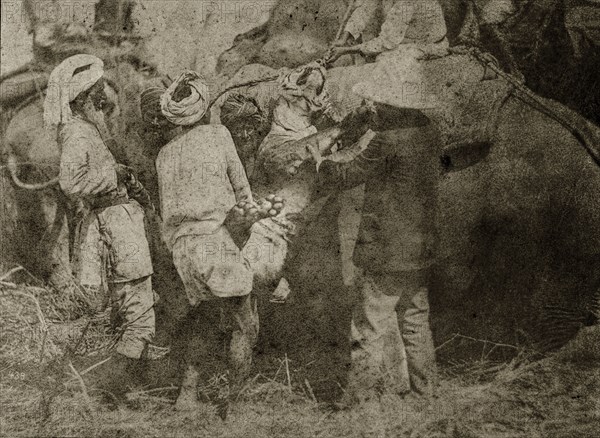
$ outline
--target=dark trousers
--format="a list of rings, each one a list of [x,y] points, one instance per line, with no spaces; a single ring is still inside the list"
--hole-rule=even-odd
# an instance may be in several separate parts
[[[201,389],[210,385],[215,382],[215,378],[228,374],[227,380],[233,387],[239,386],[248,375],[252,364],[252,353],[258,334],[258,317],[256,303],[252,295],[247,295],[242,297],[220,298],[204,301],[191,310],[182,334],[187,338],[189,343],[187,348],[186,357],[188,368],[192,368],[197,377],[191,380],[196,380]],[[187,385],[194,385],[194,382],[188,382]]]

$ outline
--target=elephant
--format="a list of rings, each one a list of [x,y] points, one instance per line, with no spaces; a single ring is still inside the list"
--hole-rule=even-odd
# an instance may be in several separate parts
[[[597,322],[600,293],[600,206],[595,194],[600,187],[600,128],[560,103],[537,96],[496,69],[491,69],[486,57],[457,51],[441,58],[423,61],[425,75],[435,82],[439,106],[421,109],[440,128],[445,144],[444,154],[440,158],[440,187],[437,216],[439,244],[432,284],[432,321],[437,342],[441,343],[454,333],[473,330],[488,338],[519,345],[531,342],[538,348],[547,349],[561,345],[576,333],[579,327]],[[346,335],[341,326],[347,323],[348,311],[354,298],[352,289],[345,288],[342,282],[338,225],[339,203],[331,200],[311,227],[293,241],[294,258],[286,274],[301,301],[310,302],[307,314],[322,313],[320,332],[309,336],[326,337],[330,342],[343,343]],[[361,66],[335,67],[327,71],[327,88],[333,107],[349,110],[361,100],[351,97],[353,84],[373,75],[374,63]],[[229,84],[274,76],[275,71],[264,66],[248,65],[239,70]],[[249,88],[259,101],[267,101],[257,85]],[[496,351],[503,358],[512,351]],[[268,91],[275,88],[266,84],[263,88]],[[390,77],[390,88],[397,86]]]
[[[463,105],[476,107],[462,119],[470,127],[480,119],[479,110],[496,112],[497,138],[480,141],[467,129],[446,137],[448,154],[440,158],[444,166],[439,206],[440,254],[431,293],[432,322],[436,344],[443,345],[457,333],[474,332],[484,338],[519,346],[530,343],[543,350],[560,346],[576,333],[579,326],[597,321],[600,291],[596,236],[597,226],[593,193],[599,181],[596,166],[579,142],[581,130],[588,132],[586,146],[597,149],[597,127],[549,97],[573,108],[596,124],[598,114],[593,103],[597,72],[595,57],[588,57],[574,68],[561,19],[561,8],[554,8],[555,2],[526,1],[517,3],[517,12],[498,28],[507,46],[501,47],[484,32],[470,42],[497,57],[502,64],[508,50],[525,76],[525,85],[536,93],[546,109],[528,99],[520,99],[516,94],[499,101],[470,84],[481,82],[482,65],[471,58],[464,66],[443,67],[449,83],[460,83],[462,74],[470,77],[462,91],[473,91]],[[295,306],[284,319],[294,336],[304,332],[309,346],[318,338],[327,345],[337,345],[336,352],[321,361],[324,370],[332,370],[332,361],[344,367],[349,357],[337,354],[347,348],[349,313],[357,291],[346,286],[343,259],[348,258],[348,235],[340,240],[341,210],[344,215],[353,210],[357,194],[346,194],[344,199],[332,199],[309,229],[296,242],[294,264],[286,274],[309,307]],[[247,81],[274,73],[268,69],[299,66],[323,57],[341,24],[349,1],[283,0],[276,3],[266,24],[237,36],[233,44],[218,60],[217,71],[235,83],[236,79]],[[464,38],[474,23],[469,21],[470,2],[484,8],[491,0],[441,0],[451,47],[465,43]],[[458,348],[439,350],[438,356],[449,359],[481,354],[480,344],[465,340]],[[350,75],[353,68],[341,57],[330,71],[329,83],[336,76]],[[301,312],[309,318],[320,313],[320,324],[303,325],[290,323]],[[502,358],[510,357],[516,349],[494,347],[492,352]],[[453,127],[452,116],[437,120],[447,128]],[[552,43],[539,45],[538,35],[548,35]],[[497,108],[486,104],[487,98],[503,105]],[[337,383],[322,392],[338,392]],[[333,380],[343,381],[343,373],[334,373]],[[561,124],[548,114],[560,114]],[[286,349],[294,346],[294,341],[285,344]]]

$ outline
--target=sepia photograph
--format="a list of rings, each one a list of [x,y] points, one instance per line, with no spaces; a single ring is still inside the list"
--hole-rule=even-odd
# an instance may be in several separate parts
[[[1,0],[0,135],[0,437],[215,438],[600,438],[600,0]]]

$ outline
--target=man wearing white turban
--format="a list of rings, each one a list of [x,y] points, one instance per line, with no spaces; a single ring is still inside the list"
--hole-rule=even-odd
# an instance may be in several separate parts
[[[176,405],[177,409],[195,409],[199,408],[198,385],[207,383],[215,373],[222,373],[223,358],[218,352],[224,350],[221,344],[225,339],[230,381],[238,390],[250,370],[253,344],[257,341],[258,317],[251,293],[254,275],[244,245],[247,240],[251,223],[263,217],[277,214],[282,206],[264,203],[260,206],[254,203],[247,177],[228,129],[224,125],[206,123],[209,97],[208,88],[198,74],[187,70],[159,97],[156,89],[145,90],[141,97],[141,111],[144,119],[155,126],[173,128],[174,138],[161,149],[156,161],[163,226],[163,238],[173,254],[173,261],[183,282],[190,307],[189,315],[184,321],[182,338],[199,341],[196,349],[188,348],[185,359],[187,368]],[[227,399],[218,398],[221,416],[226,415]],[[269,257],[269,247],[253,248],[261,253],[257,257]],[[240,227],[233,227],[232,217],[240,218]],[[202,390],[203,397],[211,400],[211,391]],[[237,235],[233,228],[243,231]]]
[[[154,299],[151,282],[152,266],[144,224],[144,212],[139,203],[128,196],[128,187],[134,177],[129,169],[117,163],[106,143],[110,137],[104,118],[103,108],[107,98],[104,92],[103,63],[98,57],[82,54],[70,57],[57,66],[50,75],[48,90],[44,105],[44,120],[47,127],[56,129],[61,152],[59,183],[65,195],[72,201],[83,204],[86,213],[79,224],[76,242],[76,272],[79,283],[90,290],[98,290],[102,308],[110,301],[113,325],[119,335],[113,355],[108,365],[110,372],[104,383],[113,392],[119,393],[140,363],[139,359],[149,358],[149,345],[155,333]]]

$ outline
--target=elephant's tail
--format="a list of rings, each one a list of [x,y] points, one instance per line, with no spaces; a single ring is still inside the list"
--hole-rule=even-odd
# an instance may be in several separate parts
[[[28,190],[42,190],[48,188],[57,184],[59,180],[58,176],[47,181],[42,183],[26,183],[20,180],[18,173],[18,169],[19,165],[17,157],[11,152],[9,152],[7,163],[7,167],[14,183],[17,187]]]

